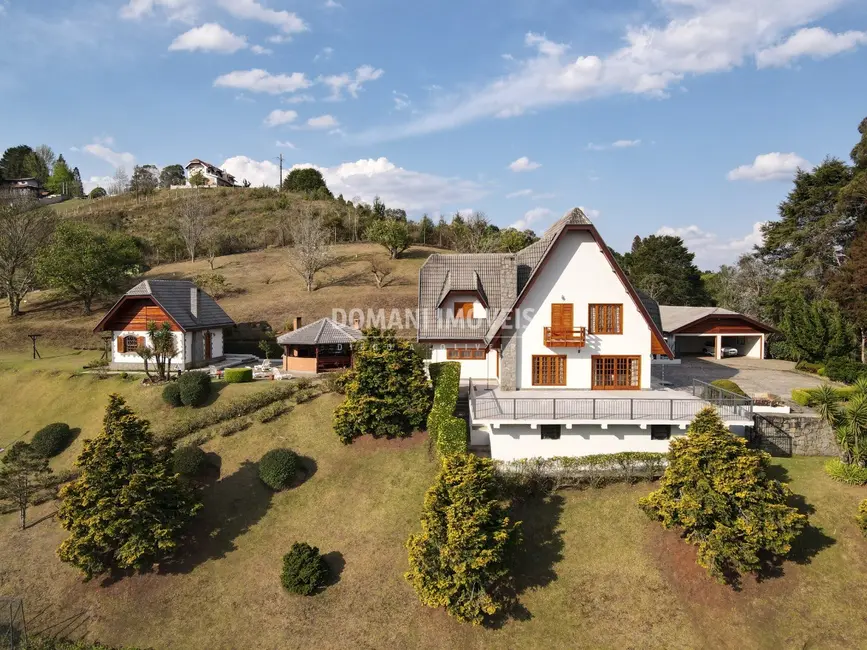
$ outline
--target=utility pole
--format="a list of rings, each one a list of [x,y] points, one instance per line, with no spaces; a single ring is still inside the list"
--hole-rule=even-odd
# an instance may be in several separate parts
[[[283,162],[284,160],[282,152],[278,157],[279,163],[279,180],[278,191],[282,191],[283,181]]]

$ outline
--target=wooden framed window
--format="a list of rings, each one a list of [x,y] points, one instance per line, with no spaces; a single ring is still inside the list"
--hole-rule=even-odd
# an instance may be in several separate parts
[[[119,339],[119,351],[123,353],[131,353],[136,352],[139,348],[139,338],[133,335],[128,335]]]
[[[623,334],[623,304],[589,304],[589,334]]]
[[[570,303],[555,303],[551,305],[551,331],[556,334],[567,333],[571,334],[574,327],[574,306]]]
[[[449,348],[447,351],[447,360],[484,360],[486,357],[486,349],[469,349]]]
[[[454,302],[454,317],[462,319],[473,319],[473,302]]]
[[[651,425],[651,440],[669,440],[671,433],[671,425]]]
[[[532,360],[532,384],[536,386],[566,386],[566,361],[567,357],[562,355],[533,355]]]
[[[609,356],[593,355],[592,360],[592,390],[640,390],[641,360],[640,356]]]
[[[541,440],[559,440],[561,436],[561,425],[540,425],[541,435]]]

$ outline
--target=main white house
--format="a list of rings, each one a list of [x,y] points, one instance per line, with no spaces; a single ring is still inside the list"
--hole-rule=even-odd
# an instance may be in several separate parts
[[[661,331],[658,305],[635,290],[584,213],[577,207],[552,226],[539,241],[515,254],[431,255],[420,271],[419,304],[419,341],[433,344],[433,361],[458,360],[469,401],[471,445],[490,448],[491,457],[501,460],[535,457],[573,456],[624,451],[667,451],[671,436],[682,435],[695,413],[709,403],[716,404],[730,428],[751,425],[751,401],[698,382],[689,392],[654,386],[651,376],[652,355],[673,356]]]

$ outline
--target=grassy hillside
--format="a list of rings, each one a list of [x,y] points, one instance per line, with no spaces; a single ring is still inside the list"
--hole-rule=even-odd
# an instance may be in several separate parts
[[[214,272],[226,276],[231,291],[218,301],[236,322],[267,321],[277,332],[282,332],[295,316],[301,316],[304,322],[331,315],[334,308],[413,309],[417,306],[417,270],[434,249],[415,247],[405,253],[405,258],[394,262],[395,271],[389,284],[380,291],[368,269],[368,261],[372,256],[385,254],[383,248],[371,244],[346,244],[333,247],[337,260],[334,266],[322,272],[317,291],[307,293],[300,278],[288,265],[288,248],[278,248],[216,258]],[[94,315],[84,317],[81,304],[59,299],[50,292],[33,292],[23,305],[24,315],[14,319],[9,317],[5,301],[0,302],[0,361],[14,353],[24,352],[30,344],[27,334],[41,332],[40,346],[45,356],[55,349],[75,347],[97,349],[101,342],[92,330],[112,301],[94,305]],[[146,278],[194,279],[200,273],[211,272],[207,260],[194,262],[181,262],[157,266],[145,274]]]

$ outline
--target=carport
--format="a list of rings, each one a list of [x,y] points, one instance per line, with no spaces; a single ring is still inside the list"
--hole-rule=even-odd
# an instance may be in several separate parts
[[[777,330],[751,317],[733,311],[715,307],[696,307],[660,305],[660,312],[664,333],[677,357],[703,355],[705,347],[714,347],[714,358],[721,359],[723,348],[734,348],[739,356],[762,359],[765,357],[767,335]]]

